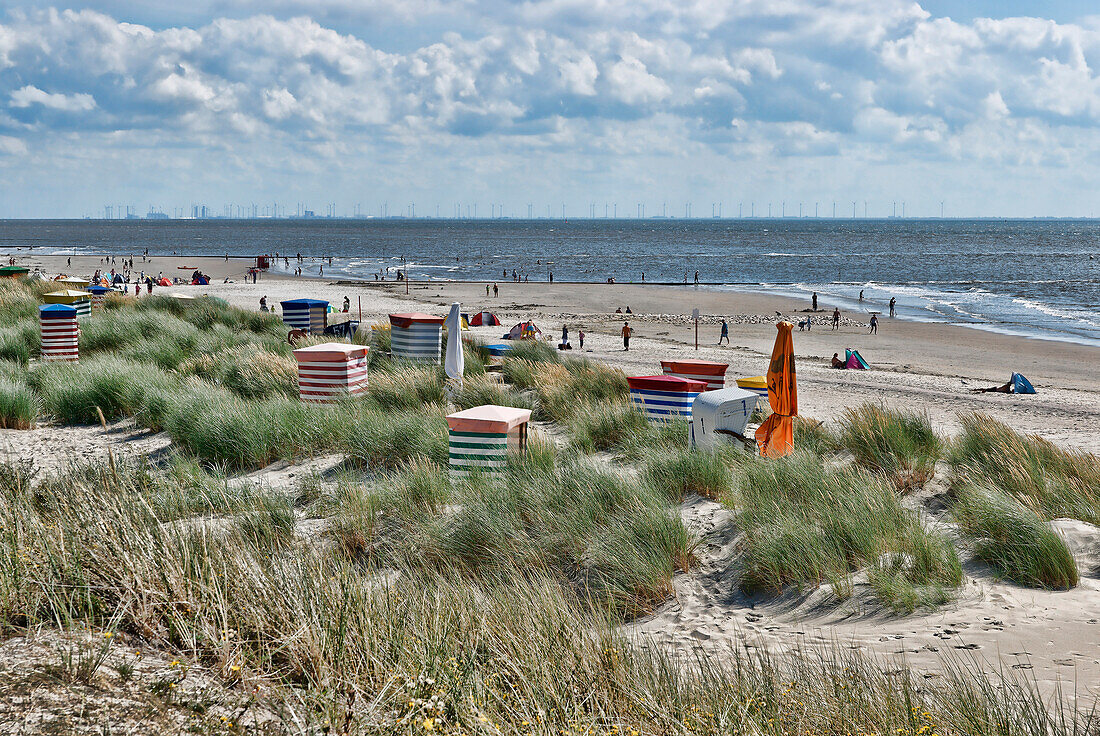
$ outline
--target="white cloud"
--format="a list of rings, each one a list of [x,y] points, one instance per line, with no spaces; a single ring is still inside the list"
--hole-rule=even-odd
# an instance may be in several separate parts
[[[69,95],[58,93],[48,93],[32,85],[27,85],[10,93],[10,106],[18,108],[26,108],[36,104],[51,109],[72,112],[93,110],[96,106],[95,100],[91,94],[80,93]]]

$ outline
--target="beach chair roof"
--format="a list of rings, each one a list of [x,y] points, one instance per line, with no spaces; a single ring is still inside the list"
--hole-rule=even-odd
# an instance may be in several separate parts
[[[47,318],[52,317],[58,318],[67,317],[75,317],[77,313],[76,308],[65,304],[48,304],[39,306],[40,315]]]
[[[62,284],[67,284],[74,285],[78,284],[82,286],[89,284],[89,280],[83,279],[76,277],[69,276],[64,278],[56,279],[57,283]]]
[[[454,431],[465,431],[489,433],[505,433],[530,420],[531,410],[493,405],[485,405],[450,414],[446,418],[449,428]]]
[[[29,273],[30,269],[25,267],[7,265],[9,266],[0,266],[0,275],[24,274]]]
[[[82,290],[76,290],[66,289],[45,294],[46,297],[58,297],[75,298],[90,297],[89,292]]]
[[[349,359],[365,357],[369,351],[369,346],[340,343],[324,343],[292,350],[295,359],[301,362],[344,362]]]
[[[705,375],[724,376],[729,364],[704,360],[682,360],[660,360],[663,369],[672,371],[678,373],[684,373],[698,375]]]
[[[412,324],[416,323],[425,324],[434,324],[443,325],[446,318],[417,312],[412,313],[405,313],[389,314],[389,318],[392,325],[403,328],[407,328]]]
[[[308,307],[321,306],[327,307],[330,303],[328,301],[322,300],[303,298],[295,299],[283,301],[280,302],[281,305],[304,306]]]
[[[707,386],[706,382],[667,375],[655,375],[651,376],[627,377],[628,384],[631,389],[682,392],[701,392],[706,390]]]
[[[93,285],[86,288],[87,292],[97,295],[105,294],[113,291],[109,287],[98,285]]]

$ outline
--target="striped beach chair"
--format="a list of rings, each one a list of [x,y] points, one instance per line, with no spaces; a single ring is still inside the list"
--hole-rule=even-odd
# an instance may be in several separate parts
[[[661,360],[663,374],[672,376],[706,382],[708,391],[723,389],[725,385],[724,380],[725,374],[728,368],[728,364],[702,360]]]
[[[706,390],[706,382],[665,375],[627,377],[631,399],[637,407],[643,411],[651,422],[663,422],[682,419],[690,420],[692,416],[692,405],[696,397]]]
[[[106,295],[111,293],[111,289],[107,287],[98,285],[88,286],[87,290],[90,295],[91,308],[98,310],[103,308],[105,303]]]
[[[420,313],[389,314],[391,326],[391,352],[394,357],[436,363],[440,362],[442,346],[442,329],[446,318]]]
[[[82,319],[91,315],[91,294],[82,290],[65,289],[60,291],[52,292],[43,295],[44,302],[48,304],[64,304],[73,307],[77,312],[77,318]]]
[[[41,349],[41,356],[44,361],[60,361],[77,362],[79,355],[79,332],[77,311],[74,307],[63,304],[48,304],[39,307]]]
[[[446,416],[449,432],[449,463],[450,473],[453,478],[464,478],[473,470],[491,473],[499,472],[506,467],[509,452],[525,452],[528,426],[531,410],[491,405],[483,405]]]
[[[365,346],[336,343],[326,343],[294,350],[293,354],[298,364],[298,382],[301,401],[312,403],[332,403],[345,396],[357,394],[366,390],[368,385],[369,348]]]
[[[280,302],[282,309],[284,323],[294,329],[300,329],[310,334],[322,334],[327,324],[327,313],[329,305],[328,301],[312,299],[294,299]]]

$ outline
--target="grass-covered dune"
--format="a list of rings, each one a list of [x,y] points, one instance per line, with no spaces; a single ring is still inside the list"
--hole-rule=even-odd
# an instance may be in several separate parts
[[[804,420],[796,424],[796,453],[779,460],[762,460],[739,451],[691,452],[683,424],[653,425],[632,407],[623,372],[533,343],[519,343],[495,373],[482,345],[466,344],[467,376],[461,390],[449,391],[440,368],[391,359],[386,330],[360,332],[373,341],[368,391],[329,406],[304,405],[297,397],[296,368],[281,321],[211,299],[117,298],[82,324],[81,359],[75,366],[38,361],[36,310],[42,286],[12,280],[0,291],[0,427],[9,433],[49,424],[91,424],[126,419],[173,440],[166,458],[37,471],[30,460],[0,466],[0,625],[7,634],[44,627],[103,632],[135,646],[155,646],[200,664],[235,689],[263,684],[282,720],[272,732],[647,734],[667,733],[920,734],[1088,733],[1088,717],[1043,700],[1027,682],[1002,682],[952,663],[936,682],[845,653],[699,655],[690,661],[625,638],[621,624],[651,612],[673,596],[677,576],[694,574],[702,541],[682,520],[680,502],[698,495],[729,507],[740,541],[732,569],[742,592],[758,600],[827,585],[838,601],[854,594],[857,579],[866,579],[866,603],[894,616],[939,606],[953,597],[963,578],[961,559],[970,554],[998,575],[1025,585],[1065,589],[1078,583],[1076,564],[1049,521],[1061,515],[1095,522],[1100,485],[1095,458],[1066,452],[978,416],[965,418],[961,437],[938,437],[925,416],[874,405],[854,408],[834,427]],[[530,408],[537,423],[527,453],[500,474],[453,482],[448,473],[446,413],[487,403]],[[280,460],[297,461],[324,455],[336,469],[275,491],[240,477]],[[935,525],[913,507],[911,493],[941,482],[948,509]]]

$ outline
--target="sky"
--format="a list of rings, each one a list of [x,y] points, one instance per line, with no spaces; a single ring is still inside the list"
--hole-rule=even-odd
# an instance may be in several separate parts
[[[566,216],[656,214],[725,215],[820,213],[887,215],[946,216],[1088,216],[1100,213],[1100,14],[1093,2],[1000,0],[393,0],[111,0],[54,6],[9,0],[0,11],[0,217],[103,217],[106,206],[185,213],[196,203],[217,214],[252,205],[350,213],[432,215],[544,215]]]

